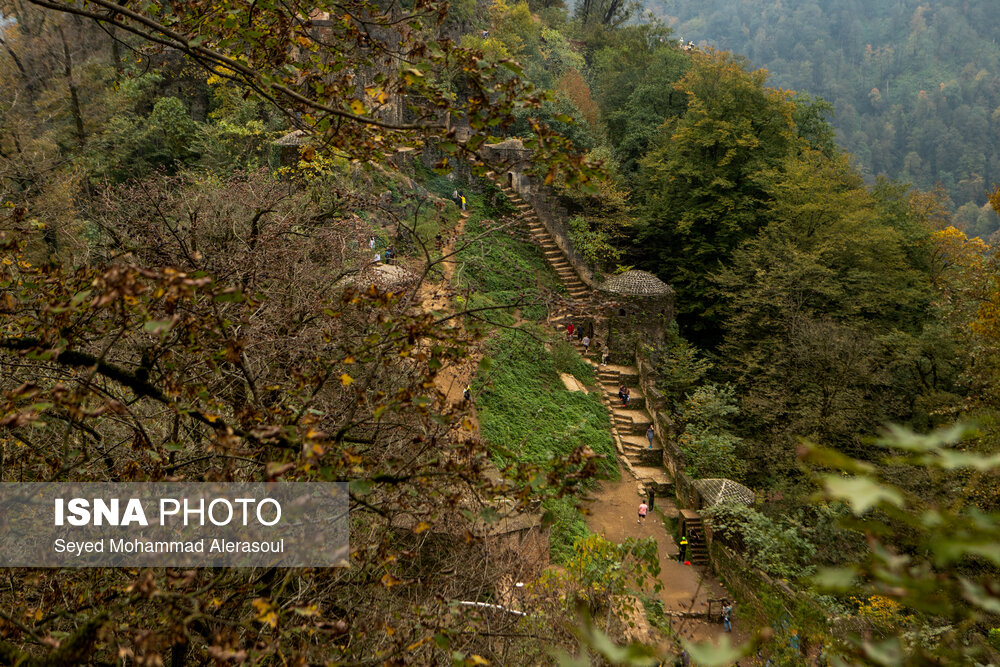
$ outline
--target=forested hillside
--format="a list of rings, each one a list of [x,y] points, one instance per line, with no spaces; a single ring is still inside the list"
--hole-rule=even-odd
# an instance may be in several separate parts
[[[677,36],[747,56],[754,65],[769,70],[774,85],[817,96],[833,104],[832,121],[840,144],[856,158],[868,176],[884,175],[928,190],[940,184],[951,197],[960,226],[970,234],[987,237],[997,229],[997,217],[984,205],[988,187],[1000,176],[1000,154],[994,149],[1000,139],[1000,47],[996,42],[1000,19],[991,3],[960,0],[849,0],[786,2],[770,0],[650,0],[645,5],[676,30]]]
[[[993,229],[997,87],[993,18],[981,4],[883,2],[836,5],[706,2],[668,26],[636,20],[636,6],[620,0],[422,3],[199,0],[181,4],[3,0],[0,118],[0,482],[166,481],[343,482],[350,484],[350,568],[8,568],[0,593],[0,664],[652,665],[694,656],[694,663],[939,665],[1000,663],[1000,354],[1000,254],[984,237]],[[581,509],[598,484],[628,484],[627,501],[652,498],[626,456],[618,429],[628,427],[671,491],[651,515],[664,539],[632,531],[617,543],[590,529]],[[691,626],[719,636],[721,619],[693,606],[711,572],[685,564],[678,508],[699,511],[714,540],[703,554],[736,595],[740,648],[698,649]],[[655,310],[643,310],[607,286],[630,272],[657,286]],[[691,503],[680,487],[720,480],[746,490],[741,500]],[[606,398],[605,373],[644,409],[657,428],[622,417]],[[661,595],[666,555],[693,592],[668,616]],[[777,57],[775,73],[800,77],[798,92],[776,88],[759,65]],[[570,345],[567,323],[592,325],[590,348]],[[826,105],[808,92],[831,98],[848,151],[837,144]],[[633,531],[646,529],[633,507],[613,519]],[[677,44],[700,37],[750,56]]]

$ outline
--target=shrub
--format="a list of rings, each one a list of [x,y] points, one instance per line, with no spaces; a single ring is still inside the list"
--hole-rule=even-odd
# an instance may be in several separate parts
[[[739,503],[722,503],[704,511],[711,518],[713,531],[729,543],[743,549],[749,562],[772,576],[790,579],[810,574],[814,568],[811,564],[816,548],[803,534],[809,532],[800,524],[786,517],[778,522],[752,508]]]
[[[745,467],[744,461],[737,456],[737,449],[743,440],[729,431],[729,418],[737,414],[734,388],[728,385],[720,386],[709,384],[695,390],[688,398],[680,412],[680,419],[686,423],[677,443],[686,455],[686,472],[694,478],[723,477],[741,480]]]

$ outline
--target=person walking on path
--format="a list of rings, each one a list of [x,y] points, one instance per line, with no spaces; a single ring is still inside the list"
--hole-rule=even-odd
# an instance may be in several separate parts
[[[722,617],[724,629],[725,632],[732,632],[731,616],[733,608],[733,604],[726,600],[722,609]]]
[[[566,329],[567,340],[571,342],[572,338],[574,330],[574,324],[571,323],[567,324]]]
[[[628,407],[630,399],[630,389],[626,386],[622,385],[622,395],[623,407]]]
[[[464,211],[466,210],[466,199],[463,193],[459,192],[459,196],[461,205],[461,210]]]
[[[374,250],[376,243],[376,238],[375,236],[371,236],[369,242],[369,246],[371,250]]]
[[[637,523],[642,525],[643,519],[647,516],[648,507],[645,502],[641,502],[638,508],[638,519]]]
[[[471,386],[467,385],[463,392],[463,401],[468,404],[471,400]]]
[[[459,196],[459,192],[456,187],[453,191],[452,196],[452,200],[456,205],[457,206],[461,206],[461,202]]]
[[[584,355],[588,354],[589,352],[589,348],[591,341],[589,337],[585,335],[582,341],[584,348]]]
[[[654,435],[654,430],[652,422],[647,429],[646,436],[649,442],[649,449],[653,449]]]
[[[685,556],[687,549],[688,542],[686,536],[682,536],[680,539],[679,544],[678,562],[682,564],[685,560]]]
[[[610,354],[610,350],[607,344],[605,344],[602,349],[602,357],[601,366],[607,366]]]

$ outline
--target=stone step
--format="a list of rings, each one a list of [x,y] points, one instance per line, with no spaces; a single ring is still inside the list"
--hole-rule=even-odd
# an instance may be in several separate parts
[[[613,391],[606,391],[608,398],[617,409],[622,409],[637,412],[645,412],[646,404],[645,397],[631,394],[627,407],[622,407],[622,402],[618,396],[618,387],[616,386]],[[650,421],[647,414],[647,423]]]
[[[642,436],[633,435],[623,435],[621,439],[623,447],[630,448],[630,447],[648,451],[662,451],[659,445],[658,439],[654,437],[653,446],[652,450],[649,449],[649,442],[645,435],[645,430]]]

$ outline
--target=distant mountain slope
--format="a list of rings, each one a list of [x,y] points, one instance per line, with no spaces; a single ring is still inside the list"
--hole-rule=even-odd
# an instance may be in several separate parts
[[[673,27],[678,37],[747,55],[754,65],[772,71],[772,84],[823,97],[835,105],[834,123],[842,146],[856,156],[869,175],[885,174],[928,190],[940,182],[950,195],[968,232],[985,236],[997,228],[996,216],[984,206],[986,192],[1000,177],[1000,48],[995,41],[1000,29],[1000,10],[988,0],[715,0],[646,0],[647,7]]]

